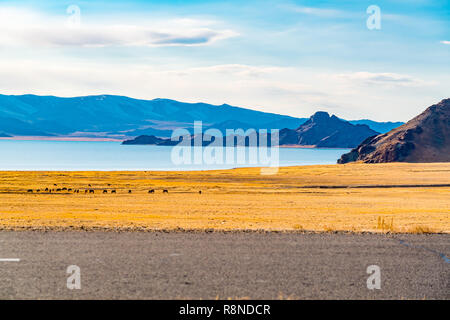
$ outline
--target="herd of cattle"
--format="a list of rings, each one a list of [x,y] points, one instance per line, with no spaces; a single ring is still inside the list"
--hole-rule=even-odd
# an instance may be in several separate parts
[[[67,192],[80,193],[80,189],[75,189],[67,188],[63,187],[65,188],[53,188],[37,189],[36,190],[30,189],[27,190],[28,193],[38,192],[45,192],[49,193],[60,192]],[[84,189],[84,193],[95,193],[95,189],[94,189],[88,188],[90,189]],[[147,191],[149,192],[147,193],[155,193],[155,189],[151,189]],[[169,193],[169,190],[165,189],[163,189],[162,193]],[[108,193],[108,189],[103,189],[103,193]],[[111,193],[117,193],[117,192],[114,188],[113,190],[112,188]],[[128,190],[128,193],[132,193],[132,190]],[[202,194],[201,190],[197,193]],[[89,187],[91,186],[90,184]]]
[[[80,189],[75,189],[69,188],[63,187],[65,188],[54,188],[36,189],[37,190],[29,189],[27,191],[28,193],[32,193],[36,192],[38,193],[43,192],[50,193],[67,192],[80,193]],[[95,189],[89,188],[88,189],[84,189],[84,193],[89,194],[93,194],[95,193]],[[155,193],[155,189],[151,189],[147,191],[150,195]],[[167,194],[170,192],[166,189],[163,189],[162,192],[163,194]],[[113,189],[109,192],[112,194],[116,194],[118,192],[114,189]],[[106,194],[108,193],[108,189],[103,189],[102,193]],[[131,194],[133,190],[128,190],[128,193]],[[202,194],[202,191],[198,191],[199,194]],[[56,183],[55,186],[57,186]],[[88,186],[91,187],[91,185]]]

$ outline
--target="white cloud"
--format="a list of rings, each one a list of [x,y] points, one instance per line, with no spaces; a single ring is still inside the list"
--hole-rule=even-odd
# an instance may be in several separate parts
[[[450,45],[450,41],[444,41],[446,40],[440,42],[440,43],[448,45]]]
[[[312,15],[314,16],[325,17],[331,17],[339,15],[342,13],[340,10],[319,8],[307,7],[296,6],[292,8],[295,12]]]
[[[407,120],[419,113],[427,106],[443,98],[446,91],[445,85],[424,88],[409,85],[420,80],[411,77],[392,73],[376,73],[362,72],[338,74],[330,74],[316,70],[265,65],[226,64],[195,67],[149,64],[123,64],[105,61],[101,62],[55,58],[51,59],[27,60],[11,58],[12,59],[0,59],[0,94],[20,94],[29,93],[45,95],[74,96],[97,94],[113,94],[145,99],[168,98],[188,102],[205,102],[219,105],[225,103],[238,106],[301,117],[306,117],[320,109],[348,119],[369,118],[376,120]],[[447,83],[445,78],[438,83]]]
[[[229,30],[217,31],[205,28],[199,29],[184,30],[154,29],[150,27],[146,27],[129,25],[112,25],[105,27],[100,26],[90,27],[82,27],[75,29],[38,28],[8,32],[9,37],[13,34],[16,40],[22,41],[27,44],[40,45],[73,46],[93,46],[97,47],[112,46],[182,46],[203,45],[208,44],[221,39],[225,39],[237,35]]]
[[[214,73],[218,75],[223,75],[243,77],[253,77],[253,78],[265,76],[281,72],[290,68],[286,68],[271,66],[256,66],[237,64],[224,64],[222,65],[216,65],[203,67],[189,68],[182,71],[169,71],[168,74],[176,74],[184,76],[189,75],[200,74],[198,73],[206,74],[210,74]]]
[[[316,16],[321,17],[333,17],[340,16],[344,15],[344,12],[340,10],[324,8],[309,7],[301,6],[293,6],[291,7],[292,11],[303,14]]]
[[[432,84],[431,82],[427,82],[409,75],[406,75],[394,73],[383,73],[361,72],[355,72],[351,73],[346,73],[333,75],[338,79],[341,79],[357,85],[359,84],[372,85],[393,86],[414,87],[428,85]]]
[[[82,21],[79,27],[71,27],[67,22],[67,17],[63,16],[58,18],[41,15],[36,12],[2,8],[0,15],[0,44],[5,45],[48,46],[100,47],[111,46],[191,46],[206,45],[224,39],[237,36],[239,34],[231,30],[213,28],[214,22],[191,19],[170,19],[166,21],[153,21],[150,25],[144,24],[111,24],[105,23],[97,24],[87,23]]]

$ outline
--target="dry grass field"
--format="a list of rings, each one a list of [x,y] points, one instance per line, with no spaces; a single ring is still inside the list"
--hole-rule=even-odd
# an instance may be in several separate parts
[[[271,230],[296,231],[410,232],[414,233],[435,232],[450,233],[450,186],[422,186],[424,185],[450,184],[450,163],[418,164],[395,163],[391,164],[355,164],[290,167],[282,168],[274,175],[261,175],[260,168],[250,168],[215,171],[167,172],[0,172],[0,229],[58,229],[175,230],[179,229],[200,230],[210,229],[219,230]],[[52,193],[44,192],[45,188],[56,189]],[[55,191],[64,187],[73,191]],[[95,193],[85,193],[85,189],[92,189]],[[163,194],[163,189],[167,189],[169,194]],[[154,188],[155,194],[147,193]]]

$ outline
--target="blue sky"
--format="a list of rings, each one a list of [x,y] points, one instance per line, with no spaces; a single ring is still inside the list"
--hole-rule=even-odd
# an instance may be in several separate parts
[[[30,93],[69,96],[108,93],[148,99],[161,97],[190,102],[226,103],[266,111],[305,117],[318,110],[323,110],[348,119],[367,118],[378,120],[408,120],[428,106],[450,96],[450,4],[448,0],[334,1],[194,1],[0,1],[0,92],[8,94]],[[366,22],[370,15],[365,10],[371,5],[379,6],[381,13],[381,30],[368,30]],[[80,9],[78,21],[72,11],[66,12],[71,5]]]

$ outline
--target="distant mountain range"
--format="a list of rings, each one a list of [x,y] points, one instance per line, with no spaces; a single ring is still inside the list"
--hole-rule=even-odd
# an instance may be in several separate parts
[[[185,103],[167,99],[142,100],[121,96],[105,95],[65,98],[50,96],[22,95],[0,95],[0,131],[3,137],[12,136],[59,136],[115,138],[120,139],[145,135],[152,135],[160,137],[169,137],[174,129],[181,128],[192,129],[193,121],[201,120],[205,129],[213,127],[220,130],[241,128],[268,129],[295,129],[309,119],[299,118],[236,107],[225,104],[216,106],[204,103]],[[372,129],[381,133],[386,132],[402,123],[376,122],[369,120],[356,120],[349,123],[356,124],[366,124]]]
[[[135,136],[145,134],[151,134],[161,136],[169,136],[174,128],[192,128],[194,120],[202,120],[205,128],[217,124],[225,127],[228,123],[239,125],[241,120],[251,121],[251,126],[258,128],[275,124],[280,128],[291,127],[297,127],[304,119],[262,112],[225,105],[216,106],[203,103],[184,103],[168,99],[141,100],[120,96],[107,95],[66,98],[30,95],[12,96],[0,95],[0,131],[6,134],[17,136],[18,135],[46,136],[59,135],[100,136],[104,137],[119,136]]]
[[[355,125],[324,112],[317,112],[295,130],[286,128],[282,129],[279,133],[279,140],[278,145],[283,146],[304,146],[321,148],[353,148],[368,137],[379,134],[364,124],[357,124]],[[233,139],[225,139],[221,137],[220,145],[234,146],[238,145],[238,139],[241,139],[239,145],[250,145],[250,141],[253,139],[252,147],[260,145],[260,141],[265,141],[266,145],[271,145],[271,137],[270,133],[261,133],[254,131],[249,131],[248,133],[235,134],[230,135],[222,134]],[[178,144],[178,140],[173,142],[170,138],[161,138],[153,136],[141,135],[134,139],[124,141],[123,145],[148,145],[171,146]],[[196,136],[201,139],[203,147],[210,144],[217,139],[209,135],[207,131],[205,135]],[[183,144],[194,145],[194,135],[183,136],[182,140],[187,142]],[[225,144],[227,140],[234,141],[232,145]],[[247,134],[247,137],[242,136]]]
[[[370,127],[371,129],[380,133],[385,133],[390,131],[404,124],[404,122],[378,122],[366,119],[362,119],[364,120],[350,120],[349,122],[356,125],[359,124],[364,124]]]
[[[360,161],[368,163],[395,162],[450,162],[450,99],[445,99],[440,102],[429,107],[422,113],[405,124],[387,133],[368,138],[364,141],[356,148],[341,157],[337,163],[346,163],[356,161]]]

